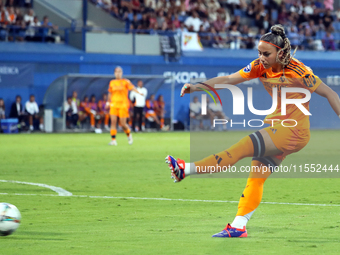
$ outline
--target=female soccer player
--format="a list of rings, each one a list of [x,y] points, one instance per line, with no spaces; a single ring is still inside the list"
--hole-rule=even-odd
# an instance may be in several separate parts
[[[295,105],[288,105],[286,115],[281,115],[281,93],[278,94],[278,103],[276,109],[272,114],[267,116],[264,122],[272,124],[271,118],[280,120],[289,119],[293,120],[292,127],[283,127],[280,122],[274,122],[274,127],[264,128],[244,138],[226,150],[193,163],[187,163],[179,159],[175,160],[172,156],[166,156],[166,163],[170,166],[172,178],[178,182],[191,174],[209,173],[208,166],[227,166],[231,166],[243,158],[252,156],[251,169],[258,169],[258,171],[251,171],[245,188],[239,202],[237,214],[233,222],[229,224],[219,233],[212,237],[247,237],[246,224],[262,200],[263,187],[264,183],[271,173],[270,169],[281,164],[282,160],[288,155],[304,148],[310,139],[309,118]],[[228,76],[212,78],[204,83],[213,87],[217,84],[228,84],[235,85],[254,78],[259,78],[268,92],[272,97],[272,88],[277,87],[280,93],[282,87],[292,87],[303,88],[327,98],[329,103],[340,119],[340,100],[338,95],[315,75],[310,68],[291,56],[291,48],[289,39],[285,35],[284,28],[280,25],[274,25],[269,33],[262,36],[258,46],[259,58],[253,61],[246,68]],[[199,87],[207,89],[205,85],[197,85],[185,84],[181,91],[181,95],[196,91],[200,91]],[[287,93],[287,99],[300,99],[306,96],[301,93]],[[302,105],[309,110],[309,102]]]
[[[128,92],[131,90],[143,96],[143,94],[138,91],[131,82],[127,79],[122,78],[123,74],[122,68],[118,66],[114,71],[115,79],[111,80],[109,86],[108,93],[109,91],[108,97],[108,101],[105,106],[110,109],[111,127],[110,132],[112,140],[108,145],[117,145],[116,138],[116,134],[117,132],[116,127],[117,121],[117,117],[119,117],[120,123],[122,127],[128,138],[128,143],[131,144],[133,143],[132,135],[129,127],[127,124],[127,119],[129,116],[129,105]]]

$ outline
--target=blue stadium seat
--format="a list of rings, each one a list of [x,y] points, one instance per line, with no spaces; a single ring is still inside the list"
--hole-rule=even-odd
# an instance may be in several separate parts
[[[335,21],[334,23],[333,21],[333,26],[336,31],[340,31],[340,22],[339,21]]]
[[[246,17],[247,16],[245,11],[244,11],[240,9],[234,9],[234,16]]]
[[[276,22],[277,22],[278,18],[278,10],[274,9],[271,11],[271,16],[273,21]]]
[[[316,34],[316,39],[322,39],[326,33],[325,31],[318,31]]]
[[[178,19],[180,22],[184,22],[188,16],[184,16],[180,15],[179,14]]]
[[[334,32],[333,35],[335,40],[340,40],[340,32]]]

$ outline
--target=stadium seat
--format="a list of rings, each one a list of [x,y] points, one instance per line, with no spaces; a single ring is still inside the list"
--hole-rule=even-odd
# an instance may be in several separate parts
[[[340,40],[340,32],[334,32],[333,35],[335,40]]]
[[[273,21],[277,21],[278,19],[278,10],[274,9],[272,9],[271,13],[271,17]]]

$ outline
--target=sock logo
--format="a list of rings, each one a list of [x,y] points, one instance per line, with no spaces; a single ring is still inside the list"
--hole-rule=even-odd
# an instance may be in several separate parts
[[[243,193],[241,196],[241,197],[245,197]]]
[[[229,156],[227,157],[232,158],[232,155],[227,151],[223,151]]]
[[[217,160],[217,164],[221,164],[219,163],[221,162],[223,158],[220,157],[220,156],[213,154],[216,160]]]

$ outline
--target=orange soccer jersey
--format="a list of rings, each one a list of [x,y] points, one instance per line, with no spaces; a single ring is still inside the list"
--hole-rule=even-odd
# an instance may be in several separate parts
[[[125,79],[114,79],[110,81],[108,92],[111,93],[111,107],[118,108],[129,108],[129,104],[128,95],[129,91],[133,89],[135,87],[134,86],[129,80]]]
[[[265,123],[272,124],[271,120],[276,119],[280,120],[291,119],[295,120],[297,124],[296,128],[301,129],[307,129],[310,127],[308,115],[305,115],[295,104],[288,104],[286,107],[286,115],[281,115],[281,87],[295,87],[308,89],[312,94],[322,82],[318,76],[314,75],[312,70],[296,59],[294,58],[285,68],[283,77],[283,70],[279,72],[273,72],[271,68],[267,69],[264,68],[259,59],[256,59],[243,69],[239,71],[240,75],[244,78],[250,80],[258,77],[263,84],[268,93],[272,96],[272,88],[277,86],[278,92],[278,100],[276,110],[265,118]],[[300,99],[305,98],[305,94],[301,93],[287,93],[286,98],[289,99]],[[309,112],[309,102],[302,104]]]

